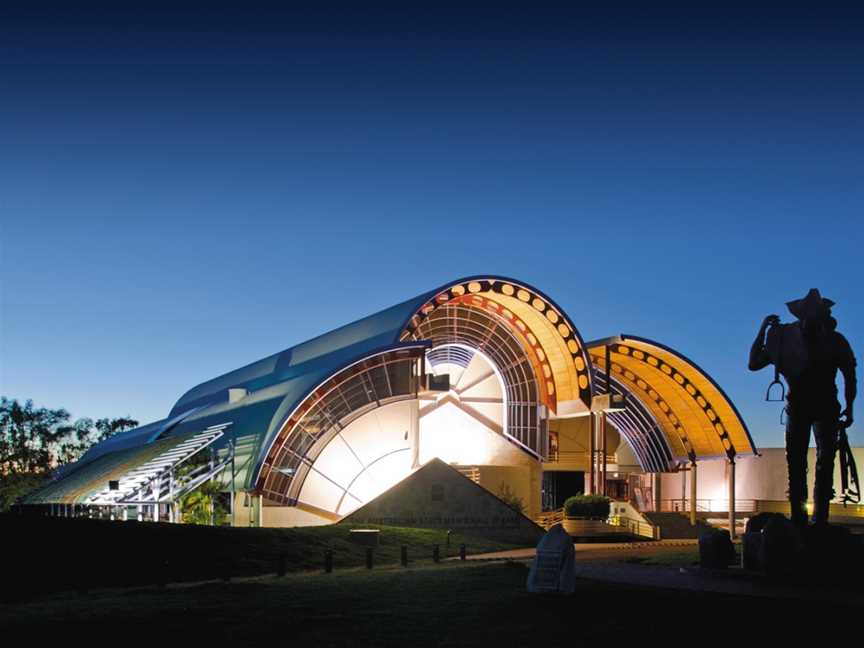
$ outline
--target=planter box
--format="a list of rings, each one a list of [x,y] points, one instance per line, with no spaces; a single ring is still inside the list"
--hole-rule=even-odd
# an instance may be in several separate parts
[[[617,532],[618,528],[614,527],[603,520],[599,520],[580,518],[567,518],[565,517],[562,524],[564,529],[569,535],[579,537],[601,536],[613,534]]]

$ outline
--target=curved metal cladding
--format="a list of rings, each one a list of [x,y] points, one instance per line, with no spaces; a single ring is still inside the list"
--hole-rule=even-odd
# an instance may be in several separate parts
[[[691,461],[721,457],[731,459],[740,454],[758,454],[746,425],[735,407],[714,380],[693,362],[681,354],[657,342],[634,336],[622,335],[588,343],[589,352],[597,376],[609,374],[606,365],[607,351],[613,383],[637,400],[659,425],[674,462]]]
[[[527,396],[534,407],[538,402],[552,409],[589,409],[591,398],[591,374],[587,351],[576,328],[562,310],[540,291],[510,279],[486,275],[458,280],[191,388],[177,400],[166,419],[118,435],[94,447],[86,456],[87,461],[121,450],[143,446],[165,438],[229,422],[228,432],[212,446],[219,452],[229,443],[235,444],[235,488],[252,488],[257,482],[267,455],[291,414],[321,385],[358,361],[405,344],[426,343],[421,331],[441,316],[429,317],[434,313],[468,313],[472,322],[486,321],[510,351],[514,364],[510,398]],[[228,398],[231,389],[246,390],[243,398]],[[536,451],[542,448],[542,437],[530,441]],[[477,336],[466,339],[477,346],[485,341]],[[483,347],[488,350],[491,342],[487,339]],[[529,392],[532,381],[536,394]]]
[[[626,410],[608,413],[609,419],[621,435],[625,438],[636,455],[640,465],[645,472],[667,472],[673,464],[673,457],[665,435],[656,419],[650,411],[618,381],[612,377],[612,393],[623,396],[626,401]],[[606,374],[601,371],[595,371],[595,389],[600,393],[606,392]]]

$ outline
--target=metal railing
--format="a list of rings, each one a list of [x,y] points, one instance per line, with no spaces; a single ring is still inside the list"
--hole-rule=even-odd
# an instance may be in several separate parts
[[[644,521],[622,516],[612,516],[609,520],[610,525],[619,529],[621,533],[642,537],[655,539],[659,539],[659,527]]]
[[[546,462],[551,463],[572,463],[581,462],[590,463],[590,453],[587,451],[572,451],[550,450]],[[606,464],[617,464],[617,457],[614,455],[606,455]],[[602,461],[602,456],[597,452],[598,461]]]
[[[764,512],[776,512],[789,515],[790,506],[787,500],[735,499],[735,513],[757,514]],[[720,498],[708,499],[696,498],[696,510],[698,514],[713,513],[728,513],[728,500]],[[831,502],[829,512],[830,516],[864,518],[864,504],[850,504],[845,506],[839,502]],[[685,514],[689,513],[691,500],[678,498],[661,500],[660,512],[679,512]],[[812,513],[812,502],[808,502],[807,509]]]
[[[697,513],[713,513],[728,512],[729,500],[724,498],[702,499],[698,498],[695,500]],[[692,499],[687,498],[679,498],[677,499],[660,500],[660,512],[676,512],[687,513],[690,511]],[[752,513],[759,512],[758,507],[759,500],[749,499],[735,499],[735,511],[741,513]]]
[[[480,471],[479,467],[474,466],[472,467],[457,467],[457,469],[461,474],[474,482],[478,484],[480,483]]]

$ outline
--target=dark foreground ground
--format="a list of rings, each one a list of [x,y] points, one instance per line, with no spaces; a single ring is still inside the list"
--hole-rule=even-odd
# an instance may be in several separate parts
[[[370,572],[357,568],[340,572],[292,574],[282,578],[267,576],[238,581],[113,591],[94,591],[87,595],[57,595],[21,604],[0,606],[0,637],[38,637],[41,645],[62,641],[63,645],[112,643],[119,646],[137,637],[143,641],[242,646],[286,645],[303,646],[408,646],[651,645],[729,645],[792,646],[816,640],[816,620],[823,616],[830,625],[856,618],[857,608],[838,604],[714,594],[606,584],[581,579],[574,596],[532,595],[524,590],[528,567],[522,562],[475,563],[380,568]]]
[[[322,570],[326,550],[332,551],[335,571],[365,565],[366,548],[350,540],[350,529],[357,526],[340,524],[328,526],[291,529],[214,527],[176,524],[0,515],[0,535],[4,552],[0,572],[0,603],[30,600],[52,593],[67,591],[79,592],[101,587],[122,587],[256,575],[276,572],[281,562],[287,572]],[[376,527],[381,529],[379,546],[375,549],[374,560],[377,565],[399,564],[402,546],[407,546],[410,561],[431,561],[433,546],[438,545],[441,558],[457,555],[462,543],[471,554],[512,549],[520,546],[485,538],[452,534],[448,542],[446,530]]]

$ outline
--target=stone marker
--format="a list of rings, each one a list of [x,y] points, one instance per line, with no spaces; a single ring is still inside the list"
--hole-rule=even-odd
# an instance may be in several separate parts
[[[801,539],[798,531],[790,521],[781,515],[770,519],[762,530],[762,541],[759,550],[759,564],[761,571],[770,576],[774,577],[788,574],[794,571],[798,565],[801,551]]]
[[[530,569],[526,585],[529,592],[536,593],[551,592],[571,594],[575,589],[575,550],[572,539],[559,523],[550,528],[541,539],[537,546],[535,558]]]
[[[700,567],[715,569],[726,569],[735,559],[735,551],[728,531],[712,528],[700,530],[698,539]]]
[[[779,513],[762,512],[748,519],[742,539],[742,567],[747,570],[758,571],[762,569],[760,559],[762,548],[762,532],[766,525],[772,520],[778,518],[783,521],[786,517]]]

